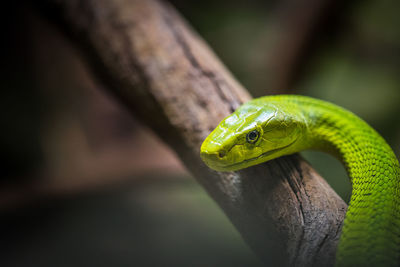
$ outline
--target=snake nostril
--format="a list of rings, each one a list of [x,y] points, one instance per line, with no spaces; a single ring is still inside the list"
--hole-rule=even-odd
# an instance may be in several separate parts
[[[222,158],[226,155],[224,151],[220,151],[218,154],[219,158]]]

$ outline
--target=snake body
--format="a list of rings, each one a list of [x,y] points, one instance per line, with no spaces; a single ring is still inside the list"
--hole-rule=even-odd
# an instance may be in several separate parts
[[[206,138],[201,147],[201,158],[211,168],[218,171],[233,171],[249,167],[275,158],[308,149],[316,149],[332,154],[341,160],[346,167],[352,186],[351,200],[345,217],[336,257],[336,266],[398,266],[400,253],[400,172],[399,163],[393,151],[381,136],[364,121],[349,111],[328,102],[303,96],[287,95],[261,97],[247,102],[222,121],[212,133]]]

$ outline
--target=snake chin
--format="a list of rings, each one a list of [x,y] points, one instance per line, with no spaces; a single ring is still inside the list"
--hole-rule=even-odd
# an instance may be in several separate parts
[[[215,170],[220,171],[235,171],[243,169],[274,159],[283,155],[287,155],[290,154],[295,153],[295,151],[291,152],[292,153],[288,152],[288,148],[290,148],[297,140],[296,138],[295,140],[288,144],[288,145],[265,152],[258,156],[253,158],[245,159],[242,161],[236,163],[225,165],[214,162],[211,167]]]
[[[279,157],[283,154],[277,152],[282,152],[294,144],[296,140],[294,140],[294,141],[287,145],[280,148],[278,148],[265,152],[258,156],[253,158],[243,160],[243,161],[236,163],[233,164],[228,166],[229,169],[234,170],[232,169],[238,170],[252,166],[259,163],[268,161],[275,158]]]

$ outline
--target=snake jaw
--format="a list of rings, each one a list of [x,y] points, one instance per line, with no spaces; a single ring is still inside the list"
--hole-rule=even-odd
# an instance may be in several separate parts
[[[286,155],[293,153],[290,148],[296,143],[297,139],[288,144],[282,147],[272,149],[268,151],[264,152],[259,151],[255,153],[255,157],[246,158],[240,161],[236,161],[230,157],[225,156],[221,157],[221,153],[219,150],[215,150],[211,151],[207,149],[206,145],[202,145],[200,154],[203,161],[212,169],[219,171],[236,171],[242,169],[262,163],[281,156]],[[236,145],[233,149],[238,148],[243,149],[243,145]],[[232,153],[235,156],[241,153]]]

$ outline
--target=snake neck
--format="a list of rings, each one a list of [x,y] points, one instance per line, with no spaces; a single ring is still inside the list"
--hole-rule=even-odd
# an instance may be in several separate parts
[[[307,142],[308,148],[321,150],[332,154],[340,159],[346,167],[352,184],[352,195],[342,230],[337,255],[336,266],[398,266],[399,262],[400,242],[400,174],[398,160],[391,149],[380,135],[375,132],[369,125],[350,112],[333,105],[322,105],[317,102],[305,105],[304,113],[310,123],[308,127]]]

